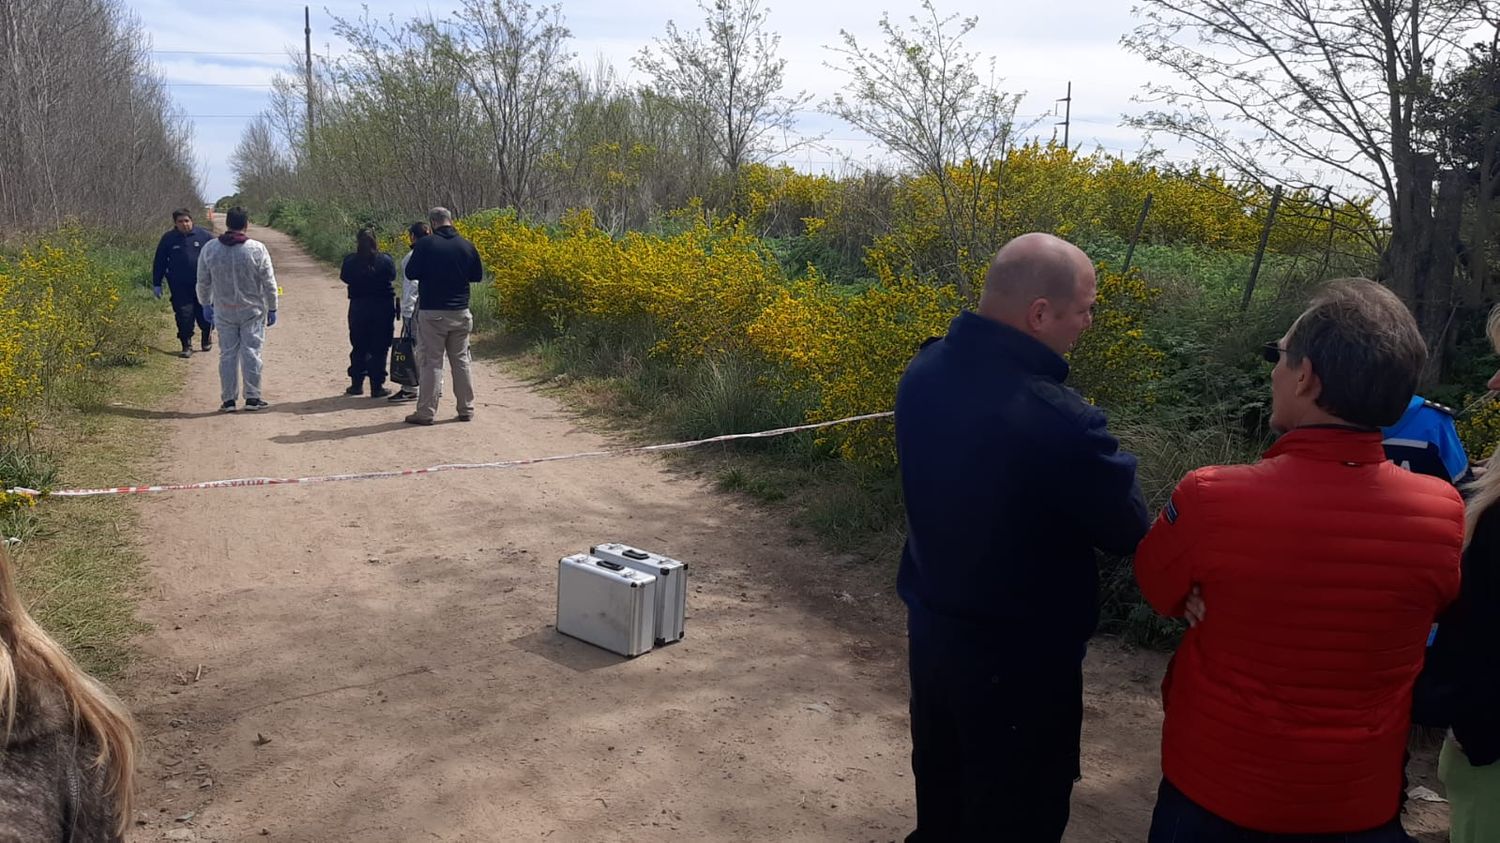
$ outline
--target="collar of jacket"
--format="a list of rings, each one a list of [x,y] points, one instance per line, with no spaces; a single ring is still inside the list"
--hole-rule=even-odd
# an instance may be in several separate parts
[[[981,316],[972,311],[965,310],[952,320],[946,339],[966,353],[975,353],[985,356],[1000,354],[1011,359],[1026,371],[1046,377],[1061,383],[1067,379],[1069,366],[1065,359],[1038,341],[1008,326]]]
[[[1267,458],[1283,455],[1291,455],[1312,460],[1359,464],[1378,463],[1386,460],[1382,435],[1378,430],[1370,431],[1351,427],[1329,426],[1315,426],[1294,429],[1283,435],[1262,457]]]

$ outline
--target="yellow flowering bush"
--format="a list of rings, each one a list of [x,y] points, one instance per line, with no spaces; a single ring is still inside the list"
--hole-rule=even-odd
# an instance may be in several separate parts
[[[885,410],[893,406],[897,383],[908,361],[926,338],[943,335],[963,304],[955,287],[936,287],[910,279],[890,279],[853,294],[829,283],[811,269],[806,278],[785,288],[748,329],[758,352],[778,366],[785,389],[816,399],[808,420],[821,421]],[[1089,397],[1115,406],[1150,401],[1149,385],[1160,376],[1159,367],[1164,355],[1145,339],[1144,323],[1157,292],[1135,275],[1101,274],[1094,327],[1085,334],[1069,359],[1074,368],[1071,382]],[[829,432],[844,457],[861,461],[885,461],[894,457],[889,422],[871,422]]]
[[[492,275],[502,316],[513,329],[528,333],[562,333],[583,321],[639,329],[643,322],[659,338],[653,352],[678,360],[742,349],[746,346],[744,328],[761,310],[784,279],[775,260],[741,222],[708,219],[696,208],[676,215],[680,231],[662,236],[632,232],[616,240],[598,227],[589,211],[576,211],[566,215],[555,232],[519,221],[514,215],[496,214],[479,226],[465,221],[459,227],[475,244]]]
[[[11,439],[30,430],[53,403],[61,387],[110,349],[121,298],[113,279],[87,256],[81,230],[67,229],[24,251],[15,260],[0,262],[0,438]]]
[[[837,180],[827,175],[802,173],[786,165],[774,167],[764,164],[749,164],[742,169],[739,184],[746,220],[752,230],[764,235],[804,234],[813,236],[826,226],[829,219],[840,214],[842,204]]]
[[[1472,462],[1477,465],[1489,460],[1500,445],[1500,402],[1492,400],[1474,408],[1457,419],[1456,425],[1461,439]],[[1469,395],[1464,397],[1464,406],[1468,406],[1480,396]]]
[[[600,228],[588,211],[571,212],[553,229],[524,222],[511,213],[491,213],[460,221],[459,229],[474,242],[493,278],[500,313],[512,331],[535,336],[565,335],[583,327],[598,333],[646,332],[650,355],[678,364],[735,357],[764,361],[766,385],[789,404],[810,406],[810,422],[890,410],[903,368],[925,338],[941,335],[966,302],[954,286],[939,286],[904,272],[892,256],[873,250],[870,262],[878,280],[862,289],[832,283],[811,264],[803,277],[790,281],[745,220],[709,218],[695,205],[674,215],[665,234],[630,233],[616,239]],[[1101,274],[1095,325],[1072,355],[1078,384],[1090,398],[1113,404],[1147,401],[1163,355],[1145,337],[1144,324],[1157,294],[1138,275]],[[824,439],[850,460],[879,463],[893,459],[890,422],[881,421],[830,430]],[[971,262],[975,280],[982,276],[983,261]]]
[[[1147,284],[1134,270],[1124,276],[1101,268],[1099,272],[1097,297],[1092,328],[1083,333],[1069,357],[1071,368],[1069,383],[1091,400],[1113,408],[1152,403],[1152,386],[1160,377],[1165,354],[1148,341],[1144,330],[1152,307],[1161,292]]]
[[[783,388],[814,400],[808,421],[823,421],[887,410],[893,407],[897,382],[908,361],[926,338],[944,334],[951,319],[959,312],[959,297],[952,287],[939,288],[909,279],[877,284],[853,294],[826,281],[811,268],[805,278],[779,291],[774,301],[746,328],[758,352],[776,366]],[[867,462],[888,462],[894,459],[890,422],[880,420],[827,430],[824,439],[835,443],[844,458]]]
[[[1132,235],[1147,195],[1153,199],[1140,239],[1147,244],[1180,244],[1245,253],[1254,252],[1271,202],[1271,192],[1260,186],[1229,181],[1217,172],[1198,169],[1171,170],[1106,154],[1085,155],[1056,145],[1032,143],[1009,151],[1003,159],[949,166],[946,187],[930,174],[905,179],[896,195],[890,229],[875,238],[866,260],[872,271],[934,279],[976,279],[991,251],[1012,237],[1031,231],[1046,231],[1067,238],[1103,233],[1127,241]],[[1268,247],[1283,254],[1322,252],[1328,245],[1329,221],[1322,195],[1300,192],[1284,195]],[[1335,204],[1338,220],[1333,245],[1343,251],[1368,250],[1351,230],[1371,225],[1369,201],[1357,204]],[[952,202],[944,206],[944,189]]]

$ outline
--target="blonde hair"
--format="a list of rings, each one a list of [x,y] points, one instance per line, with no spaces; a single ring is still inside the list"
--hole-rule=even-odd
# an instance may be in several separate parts
[[[1473,536],[1478,522],[1484,513],[1500,499],[1500,447],[1486,463],[1484,474],[1467,487],[1470,493],[1466,509],[1466,524],[1464,545],[1466,549]],[[1486,333],[1494,349],[1500,354],[1500,304],[1491,309],[1487,322]]]
[[[98,746],[91,767],[103,771],[104,794],[111,799],[116,830],[122,837],[131,825],[135,764],[138,748],[135,724],[126,707],[115,695],[81,669],[70,655],[41,628],[27,611],[16,592],[9,554],[0,548],[0,715],[7,740],[15,724],[18,700],[27,685],[42,684],[57,686],[72,716],[75,734],[81,730]]]

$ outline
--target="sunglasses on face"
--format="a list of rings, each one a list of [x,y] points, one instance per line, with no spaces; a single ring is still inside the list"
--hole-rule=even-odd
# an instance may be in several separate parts
[[[1281,356],[1287,350],[1280,346],[1278,341],[1272,341],[1264,344],[1262,350],[1263,359],[1268,363],[1274,365],[1280,362]]]

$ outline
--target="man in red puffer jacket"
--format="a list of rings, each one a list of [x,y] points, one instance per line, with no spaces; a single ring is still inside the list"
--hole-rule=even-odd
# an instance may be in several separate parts
[[[1164,683],[1163,779],[1150,841],[1305,840],[1328,834],[1348,842],[1407,841],[1398,816],[1412,695],[1431,623],[1458,594],[1465,511],[1457,490],[1441,479],[1406,472],[1385,459],[1380,428],[1398,420],[1412,396],[1427,352],[1411,314],[1389,290],[1367,280],[1330,283],[1282,339],[1265,347],[1272,371],[1272,426],[1283,436],[1255,465],[1203,467],[1184,478],[1138,551],[1134,566],[1143,594],[1158,612],[1194,621],[1176,654]]]

